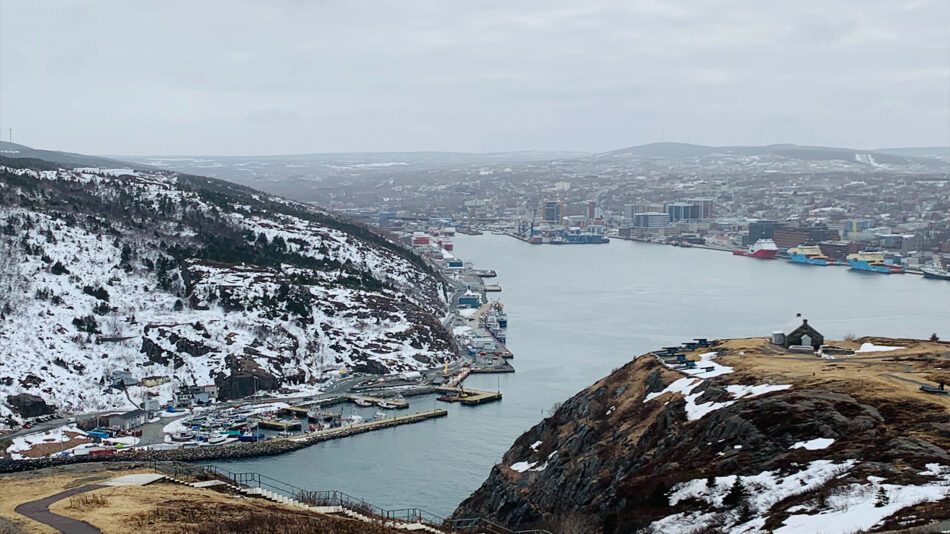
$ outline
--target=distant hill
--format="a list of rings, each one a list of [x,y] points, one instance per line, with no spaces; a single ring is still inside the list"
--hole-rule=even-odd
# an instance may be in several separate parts
[[[147,169],[146,165],[113,159],[67,152],[37,149],[14,143],[0,141],[0,156],[12,159],[29,159],[55,163],[63,167],[71,168],[76,167],[100,167],[107,168],[130,167],[136,169]]]
[[[946,164],[942,160],[941,151],[946,152],[950,149],[934,148],[915,148],[872,150],[787,144],[780,144],[760,146],[709,146],[681,143],[664,142],[628,147],[599,154],[593,157],[600,158],[680,159],[716,157],[759,157],[819,161],[832,161],[836,160],[872,166],[886,165],[905,166],[919,166],[932,169],[937,168],[946,168]]]
[[[876,149],[876,152],[919,158],[935,158],[950,162],[950,146],[945,147],[915,147],[893,148],[888,148]]]

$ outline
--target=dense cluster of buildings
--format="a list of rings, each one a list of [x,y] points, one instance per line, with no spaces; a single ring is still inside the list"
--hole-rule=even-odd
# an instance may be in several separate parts
[[[591,158],[453,169],[427,174],[425,179],[388,181],[369,191],[363,183],[326,191],[340,210],[373,223],[396,228],[430,217],[450,218],[459,229],[491,229],[527,237],[552,236],[551,242],[569,232],[592,233],[602,230],[607,236],[673,243],[692,243],[724,248],[743,248],[761,239],[773,239],[780,250],[807,244],[819,246],[828,257],[841,257],[858,250],[879,250],[899,257],[906,264],[946,261],[950,250],[950,178],[945,171],[919,165],[861,164],[856,161],[722,155],[699,160]]]

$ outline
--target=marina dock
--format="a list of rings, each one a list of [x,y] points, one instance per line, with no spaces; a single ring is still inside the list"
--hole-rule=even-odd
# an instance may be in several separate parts
[[[314,420],[314,418],[309,415],[314,412],[323,417],[339,417],[340,413],[326,411],[309,409],[303,406],[289,406],[291,407],[282,408],[279,413],[283,415],[295,416],[302,420]]]
[[[437,399],[444,402],[459,402],[463,405],[468,406],[473,406],[496,401],[501,400],[502,396],[501,392],[496,392],[450,387],[436,387],[435,392],[444,394]]]
[[[404,400],[391,398],[385,398],[361,395],[345,395],[346,399],[355,404],[357,399],[361,398],[368,402],[372,403],[373,405],[378,406],[380,402],[385,402],[393,406],[397,409],[405,409],[409,407],[409,402]]]
[[[317,400],[307,404],[294,407],[293,410],[298,412],[302,410],[307,413],[308,407],[315,409],[332,406],[346,402],[355,403],[357,399],[361,398],[369,402],[375,406],[379,406],[379,402],[383,401],[395,407],[395,409],[405,409],[409,407],[409,402],[403,399],[387,398],[372,396],[352,394],[340,394],[332,397]]]
[[[263,419],[257,421],[257,427],[272,430],[285,431],[300,430],[302,424],[298,421],[286,421]]]

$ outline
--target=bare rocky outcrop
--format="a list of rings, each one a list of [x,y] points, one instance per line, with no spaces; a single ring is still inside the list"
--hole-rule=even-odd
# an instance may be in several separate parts
[[[562,404],[554,413],[518,438],[481,487],[459,506],[454,517],[486,516],[511,528],[548,528],[556,532],[582,518],[585,526],[579,531],[612,533],[647,532],[653,522],[678,514],[720,514],[721,524],[703,531],[724,532],[743,521],[760,520],[762,532],[781,525],[794,506],[813,500],[818,502],[850,485],[880,478],[891,485],[928,483],[927,465],[950,465],[950,415],[945,407],[916,396],[883,394],[846,381],[810,379],[789,380],[791,387],[737,400],[725,388],[731,382],[751,379],[751,373],[743,370],[704,381],[691,390],[689,396],[667,392],[649,400],[646,395],[659,392],[685,376],[666,367],[650,354],[634,360]],[[838,477],[757,510],[745,504],[715,504],[694,498],[671,501],[672,490],[683,482],[709,480],[711,486],[731,475],[749,477],[770,471],[779,479],[802,471],[818,459],[849,467]],[[912,525],[950,514],[950,499],[906,509]],[[687,417],[686,402],[719,407],[692,421]],[[826,448],[811,451],[800,444],[818,438],[834,441]]]
[[[6,401],[7,405],[15,412],[24,417],[35,417],[54,413],[54,408],[48,405],[44,399],[35,395],[24,393],[7,396]]]

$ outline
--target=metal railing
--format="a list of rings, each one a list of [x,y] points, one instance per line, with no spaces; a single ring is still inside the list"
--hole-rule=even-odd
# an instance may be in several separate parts
[[[447,523],[446,519],[438,515],[419,508],[408,508],[388,510],[374,505],[363,499],[335,490],[314,491],[304,489],[256,472],[233,472],[212,464],[195,466],[153,461],[148,464],[154,471],[164,473],[177,478],[193,478],[214,479],[249,488],[258,488],[271,491],[311,506],[336,506],[365,516],[370,520],[377,523],[395,522],[420,523],[442,529]]]
[[[465,519],[453,519],[449,526],[453,531],[462,532],[469,532],[483,534],[552,534],[551,532],[542,529],[520,530],[512,530],[484,518],[467,518]]]

